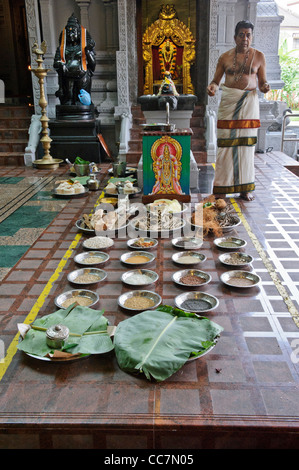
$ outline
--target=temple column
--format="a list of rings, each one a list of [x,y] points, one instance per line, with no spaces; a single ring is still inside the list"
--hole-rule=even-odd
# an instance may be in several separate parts
[[[88,11],[91,1],[92,0],[76,0],[76,2],[78,5],[80,9],[80,22],[82,26],[84,26],[89,32],[90,27],[89,26],[89,16]]]

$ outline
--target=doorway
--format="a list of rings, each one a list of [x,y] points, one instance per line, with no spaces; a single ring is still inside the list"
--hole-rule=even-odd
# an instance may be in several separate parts
[[[32,80],[31,73],[29,69],[30,61],[30,53],[28,40],[27,27],[25,4],[25,0],[0,0],[0,47],[2,59],[0,63],[0,77],[3,81],[5,85],[5,102],[10,102],[14,104],[25,104],[32,103]]]

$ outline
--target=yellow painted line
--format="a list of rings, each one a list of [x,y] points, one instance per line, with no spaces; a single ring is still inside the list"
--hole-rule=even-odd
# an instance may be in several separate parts
[[[290,298],[286,290],[282,284],[278,276],[272,263],[267,256],[262,246],[253,232],[250,226],[237,203],[232,197],[230,200],[237,213],[241,220],[256,249],[275,285],[278,291],[286,305],[297,327],[299,328],[299,313],[297,309]]]
[[[74,250],[82,237],[82,233],[78,233],[75,237],[73,241],[71,242],[69,247],[60,261],[55,271],[47,283],[45,287],[40,295],[29,313],[23,323],[27,324],[31,324],[36,318],[47,297],[52,289],[55,282],[59,277],[68,260],[71,256]],[[17,333],[11,342],[7,350],[6,356],[0,362],[0,381],[1,381],[7,370],[13,358],[17,351],[17,347],[19,340],[19,333]],[[94,205],[94,209],[99,205],[99,201],[104,195],[103,191]]]

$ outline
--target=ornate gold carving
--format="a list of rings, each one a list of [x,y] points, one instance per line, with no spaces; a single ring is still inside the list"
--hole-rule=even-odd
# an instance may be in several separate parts
[[[162,5],[158,19],[151,25],[147,28],[143,36],[142,47],[143,45],[143,56],[145,73],[144,90],[144,94],[153,94],[153,46],[159,47],[161,52],[160,56],[160,67],[161,65],[162,50],[166,51],[167,40],[174,52],[179,47],[183,47],[182,64],[183,94],[194,94],[194,88],[191,81],[190,72],[190,68],[195,59],[195,40],[189,28],[181,21],[176,16],[176,12],[173,5]],[[160,74],[163,75],[163,67]]]

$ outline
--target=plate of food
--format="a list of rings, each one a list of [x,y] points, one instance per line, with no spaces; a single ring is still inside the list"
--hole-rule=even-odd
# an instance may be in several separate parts
[[[178,264],[190,265],[194,265],[202,262],[206,260],[206,256],[202,253],[200,253],[196,251],[181,251],[183,252],[178,252],[173,254],[172,257],[173,262],[177,263]]]
[[[127,181],[123,182],[119,182],[114,184],[113,182],[108,182],[108,183],[104,189],[105,193],[106,196],[127,195],[130,197],[138,194],[142,192],[141,188],[135,187],[131,181]]]
[[[52,195],[57,197],[66,198],[70,197],[73,198],[77,198],[82,197],[87,195],[89,191],[87,187],[86,189],[79,181],[73,180],[65,180],[57,182],[59,183],[52,191]]]
[[[219,259],[223,264],[228,266],[237,267],[248,266],[253,261],[253,257],[250,255],[245,253],[239,252],[232,252],[228,253],[224,253],[220,255],[219,254]]]
[[[99,234],[103,232],[109,232],[123,229],[128,226],[128,219],[129,215],[124,210],[118,209],[110,211],[107,211],[99,207],[94,213],[90,214],[83,214],[81,219],[76,222],[76,227],[83,232],[91,234],[95,233]]]
[[[147,204],[146,207],[147,211],[152,212],[161,212],[162,214],[167,213],[176,214],[180,214],[184,212],[188,209],[188,205],[184,203],[182,205],[178,200],[174,199],[157,199],[151,203]]]
[[[158,274],[155,272],[150,270],[144,269],[138,269],[134,270],[128,271],[122,274],[121,278],[122,282],[131,286],[145,287],[146,286],[155,283],[159,278]]]
[[[219,304],[219,300],[214,296],[210,294],[203,292],[197,292],[191,291],[193,292],[186,292],[181,294],[177,296],[174,300],[176,307],[183,310],[187,312],[198,313],[202,313],[211,311],[217,308]]]
[[[129,239],[127,242],[127,246],[135,250],[149,250],[155,248],[158,244],[158,240],[152,238],[146,237],[137,237],[139,238]]]
[[[160,235],[172,233],[176,231],[180,231],[186,224],[185,220],[170,213],[166,213],[162,215],[161,213],[149,213],[148,215],[143,217],[135,218],[128,223],[140,236],[145,236],[151,233],[156,233]]]
[[[248,271],[236,270],[232,270],[221,274],[220,278],[222,282],[226,285],[230,287],[245,288],[249,288],[257,286],[261,281],[261,277],[256,274],[252,273]]]
[[[156,258],[154,254],[146,251],[137,251],[133,252],[132,251],[124,253],[123,253],[120,258],[121,262],[125,264],[130,266],[135,265],[143,265],[148,264],[155,260],[155,258]]]
[[[17,347],[27,355],[36,359],[44,361],[66,363],[88,357],[94,354],[99,355],[111,352],[114,348],[111,336],[114,333],[115,327],[110,327],[107,318],[104,317],[103,312],[89,307],[71,304],[69,307],[60,309],[50,314],[36,319],[32,324],[18,324],[18,330],[20,334],[20,339]]]
[[[147,310],[151,310],[159,306],[162,301],[162,299],[160,295],[154,292],[149,291],[145,290],[134,290],[136,291],[131,291],[123,294],[118,298],[118,302],[119,306],[123,308],[132,312],[138,312]]]
[[[73,271],[68,274],[67,278],[70,283],[82,286],[87,285],[96,284],[105,280],[107,276],[107,274],[103,269],[88,267],[90,268],[86,268],[78,269]]]
[[[78,254],[74,257],[74,261],[78,264],[88,266],[98,265],[102,265],[106,263],[109,259],[110,258],[108,254],[104,252],[98,251],[86,251],[88,252],[83,252]]]
[[[248,243],[243,239],[237,237],[227,236],[225,237],[221,237],[217,238],[214,240],[214,244],[219,248],[226,249],[237,249],[245,247]]]
[[[67,308],[71,305],[75,303],[81,306],[91,307],[95,305],[99,300],[98,294],[92,291],[84,289],[78,289],[74,290],[70,290],[66,292],[60,294],[55,298],[54,302],[57,307],[63,309]]]
[[[179,271],[175,272],[172,277],[173,281],[180,286],[185,287],[197,287],[205,285],[209,283],[212,279],[211,275],[203,271],[195,269],[186,269]]]
[[[178,237],[173,239],[172,240],[172,245],[176,248],[182,249],[189,250],[199,249],[202,245],[203,243],[203,239],[199,237]]]

